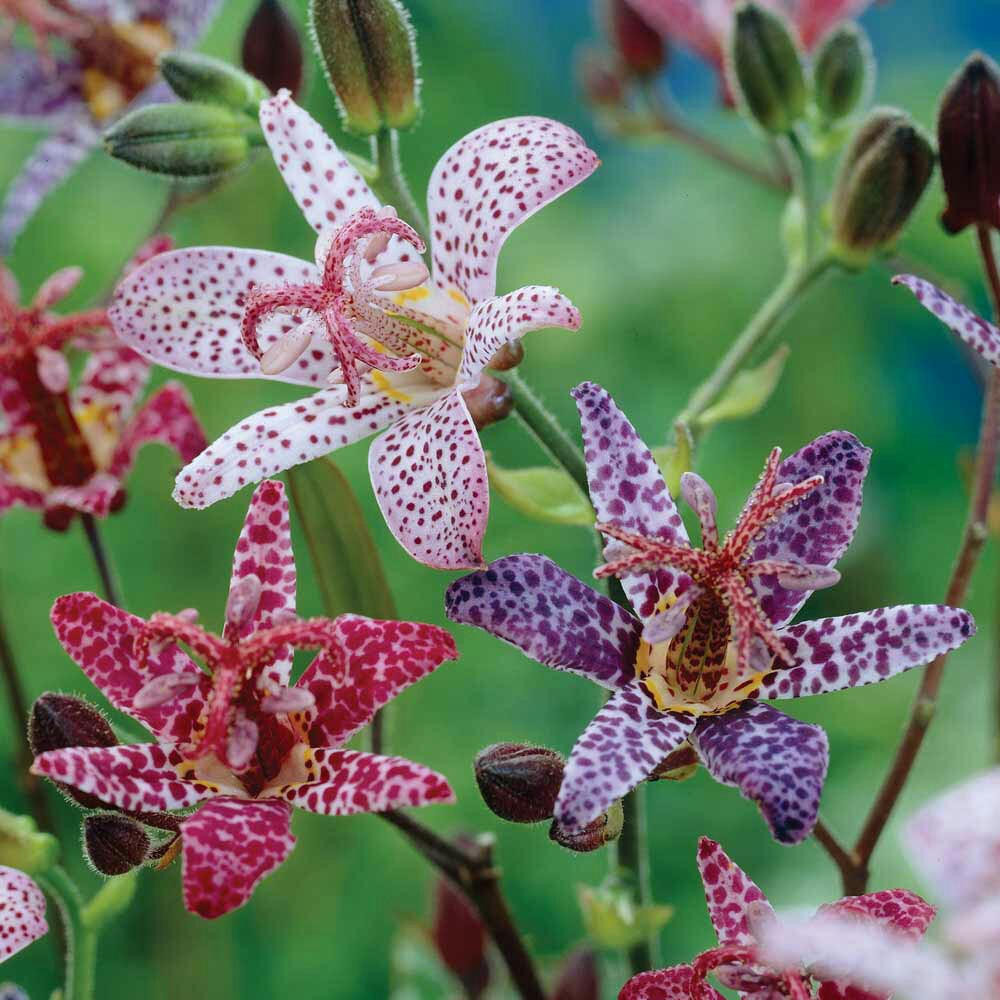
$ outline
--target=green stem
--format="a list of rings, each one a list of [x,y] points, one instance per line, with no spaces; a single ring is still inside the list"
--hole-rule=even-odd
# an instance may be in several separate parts
[[[66,970],[63,1000],[90,1000],[94,997],[97,948],[97,933],[85,918],[85,905],[76,885],[62,867],[56,866],[35,878],[43,889],[53,899],[60,911],[66,931]]]
[[[108,551],[105,545],[96,519],[90,514],[82,514],[81,518],[84,530],[102,586],[103,596],[107,602],[119,608],[123,607],[120,584]]]
[[[645,784],[640,784],[623,799],[623,828],[618,843],[618,864],[631,872],[634,879],[636,904],[642,908],[652,904],[652,897],[646,817]],[[660,960],[658,935],[654,933],[628,950],[628,958],[631,975],[659,967]]]
[[[378,170],[377,184],[385,200],[393,203],[400,215],[412,225],[426,242],[430,239],[426,217],[413,196],[401,166],[398,144],[398,133],[392,129],[382,129],[373,139],[373,154]]]
[[[810,264],[814,259],[819,232],[819,223],[813,162],[798,133],[794,131],[788,134],[788,143],[794,155],[791,171],[795,196],[799,199],[803,207],[806,248],[806,265]]]

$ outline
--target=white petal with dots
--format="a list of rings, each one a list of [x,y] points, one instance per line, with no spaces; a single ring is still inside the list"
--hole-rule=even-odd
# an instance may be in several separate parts
[[[21,871],[0,865],[0,963],[9,958],[45,934],[49,928],[45,919],[46,903],[43,893],[32,879]]]

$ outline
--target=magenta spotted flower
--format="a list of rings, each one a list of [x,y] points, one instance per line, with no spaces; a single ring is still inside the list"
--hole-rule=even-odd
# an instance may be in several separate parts
[[[452,620],[478,626],[510,642],[544,665],[582,675],[613,692],[572,750],[556,805],[556,820],[570,828],[582,827],[678,753],[689,757],[692,750],[717,781],[736,787],[759,806],[776,840],[792,844],[802,841],[814,827],[828,762],[828,742],[822,728],[783,715],[762,700],[796,698],[875,683],[922,664],[971,638],[976,628],[968,612],[939,605],[907,605],[790,625],[812,590],[836,582],[834,565],[849,545],[857,524],[870,451],[846,431],[825,434],[782,462],[776,449],[729,536],[720,541],[715,521],[715,499],[706,482],[690,472],[682,481],[682,493],[701,523],[702,549],[694,549],[654,458],[606,391],[590,382],[574,390],[581,417],[591,496],[606,541],[603,573],[618,572],[637,615],[633,615],[539,555],[514,555],[453,583],[447,594],[447,614]]]
[[[34,127],[51,126],[51,134],[40,143],[9,188],[0,210],[0,257],[8,255],[16,238],[46,197],[99,144],[102,130],[122,113],[139,104],[171,100],[171,92],[159,78],[156,59],[167,50],[187,48],[196,43],[219,7],[219,0],[88,0],[51,6],[41,0],[0,0],[0,118]],[[30,27],[36,36],[34,49],[1,42],[4,19]]]
[[[280,482],[264,481],[255,492],[235,554],[224,631],[219,637],[196,625],[197,612],[156,613],[147,622],[84,592],[59,598],[51,613],[57,636],[69,654],[115,706],[147,727],[157,743],[50,751],[35,758],[34,772],[83,791],[118,809],[143,813],[200,807],[180,821],[185,906],[206,918],[219,917],[247,901],[257,883],[285,859],[295,843],[289,827],[293,806],[326,815],[344,815],[453,801],[452,789],[441,775],[408,760],[343,749],[344,744],[399,692],[457,655],[449,633],[434,626],[344,615],[335,619],[299,619],[295,612],[296,577],[284,488]],[[321,650],[295,684],[289,680],[296,648]],[[203,663],[202,669],[181,649],[182,643]]]
[[[186,391],[179,383],[168,383],[136,410],[150,371],[149,363],[113,338],[104,309],[68,315],[55,314],[51,308],[72,290],[83,274],[78,267],[59,270],[42,285],[29,305],[20,306],[18,288],[12,273],[0,264],[0,514],[16,505],[43,511],[46,525],[63,531],[78,512],[104,518],[124,503],[124,480],[142,446],[153,441],[169,446],[188,462],[207,444]],[[76,386],[72,387],[66,347],[87,351],[88,357]],[[164,245],[157,239],[152,248]]]
[[[543,118],[513,118],[484,126],[456,143],[435,166],[428,191],[433,277],[418,258],[424,247],[416,233],[378,200],[320,127],[283,92],[260,106],[263,132],[287,186],[318,235],[315,264],[267,251],[206,247],[165,253],[134,273],[119,288],[109,315],[122,339],[148,358],[175,370],[216,378],[272,378],[318,390],[312,396],[260,412],[232,427],[179,475],[174,496],[183,506],[203,508],[258,480],[389,428],[369,449],[369,468],[378,503],[393,534],[415,558],[432,567],[454,569],[480,566],[489,502],[485,456],[464,395],[476,389],[496,352],[529,331],[547,327],[578,328],[579,312],[554,287],[531,286],[496,296],[496,258],[510,231],[544,205],[588,176],[599,162],[575,131]]]
[[[28,875],[16,869],[0,865],[0,962],[5,961],[44,935],[48,929],[46,918],[46,901],[41,889]]]
[[[718,946],[698,956],[692,963],[639,974],[628,981],[619,994],[619,1000],[723,1000],[722,995],[704,980],[713,971],[720,983],[747,1000],[811,1000],[888,1000],[882,992],[868,990],[866,977],[834,978],[824,964],[776,964],[768,942],[782,936],[782,924],[764,894],[713,840],[702,837],[698,845],[698,862],[710,917],[718,939]],[[810,922],[820,929],[857,926],[860,933],[887,932],[885,941],[907,943],[921,940],[935,914],[935,909],[914,893],[900,888],[845,898],[822,906]]]

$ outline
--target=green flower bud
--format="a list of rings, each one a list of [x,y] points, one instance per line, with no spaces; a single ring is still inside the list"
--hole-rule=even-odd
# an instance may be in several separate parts
[[[338,102],[345,127],[361,135],[372,135],[386,128],[403,129],[415,124],[420,109],[415,38],[407,11],[398,0],[311,0],[309,9],[311,32],[331,88]]]
[[[835,122],[848,116],[860,105],[869,90],[873,75],[874,61],[870,43],[864,32],[855,24],[849,22],[840,25],[824,37],[815,56],[814,71],[814,100],[821,119],[826,122]]]
[[[875,252],[891,244],[898,236],[913,212],[933,173],[935,156],[930,141],[906,113],[895,109],[880,108],[873,111],[855,134],[840,166],[831,206],[835,249],[848,265],[862,266]]]
[[[38,831],[36,824],[30,817],[14,815],[0,809],[0,865],[16,868],[30,875],[43,873],[55,864],[59,855],[59,843],[52,835]]]
[[[261,101],[271,96],[269,90],[257,79],[245,72],[221,60],[196,53],[184,52],[170,52],[161,57],[159,65],[162,75],[175,93],[184,100],[219,105],[256,115]]]
[[[781,16],[754,3],[740,5],[736,10],[730,50],[730,76],[746,110],[763,129],[776,133],[788,133],[805,112],[807,93],[804,70],[797,45],[787,24]]]
[[[104,134],[105,147],[111,155],[141,169],[174,177],[202,177],[222,173],[242,165],[248,157],[252,145],[261,142],[258,124],[244,115],[223,106],[200,103],[179,103],[167,105],[153,105],[139,109],[125,116]]]

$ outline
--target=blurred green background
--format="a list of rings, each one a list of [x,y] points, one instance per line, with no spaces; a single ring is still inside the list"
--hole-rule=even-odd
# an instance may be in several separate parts
[[[462,134],[492,119],[519,114],[551,115],[580,129],[604,161],[596,175],[522,227],[507,243],[500,266],[500,291],[528,283],[556,284],[580,306],[585,324],[579,334],[551,331],[530,336],[523,370],[576,434],[569,389],[584,378],[605,384],[652,445],[666,440],[670,419],[780,276],[779,199],[676,146],[625,146],[596,130],[572,83],[573,49],[595,33],[582,0],[408,0],[418,30],[424,80],[422,124],[401,143],[414,190],[421,191],[437,157]],[[784,378],[766,412],[748,422],[722,426],[707,439],[698,466],[719,495],[721,524],[734,517],[772,444],[789,451],[830,428],[849,428],[875,450],[858,539],[841,565],[842,584],[810,600],[808,617],[941,598],[966,511],[956,456],[976,439],[980,388],[956,341],[876,266],[858,278],[837,274],[811,296],[779,336],[793,347]],[[373,816],[329,820],[299,812],[293,824],[299,847],[245,909],[211,924],[184,913],[178,867],[143,876],[138,901],[103,939],[98,994],[102,999],[279,996],[346,998],[387,996],[392,942],[402,924],[426,919],[431,873],[393,830]],[[567,752],[599,703],[599,691],[582,680],[548,671],[485,634],[462,628],[457,635],[462,657],[405,694],[392,708],[390,747],[449,775],[460,804],[424,810],[421,817],[440,831],[494,831],[512,905],[537,955],[555,961],[583,936],[574,886],[599,883],[607,871],[605,855],[573,855],[550,844],[543,829],[506,826],[484,808],[474,786],[470,761],[483,744],[504,740],[539,742]],[[683,960],[712,943],[694,860],[696,838],[703,833],[719,840],[781,907],[815,904],[839,895],[834,868],[813,842],[792,850],[773,843],[754,806],[701,773],[685,784],[648,787],[654,895],[678,909],[663,935],[664,962]],[[164,451],[149,449],[129,482],[130,503],[104,526],[132,612],[198,607],[209,625],[222,619],[231,554],[250,491],[201,513],[183,512],[168,497],[176,463]],[[28,292],[57,267],[81,263],[88,275],[69,305],[83,307],[102,292],[151,225],[167,193],[163,182],[96,155],[43,207],[8,262]],[[0,522],[0,599],[25,684],[32,697],[50,688],[93,694],[52,636],[46,614],[56,595],[98,586],[79,527],[64,536],[44,531],[33,514],[15,510]],[[938,93],[970,47],[1000,53],[1000,4],[994,0],[898,0],[865,16],[880,63],[876,101],[901,105],[932,127]],[[939,716],[897,815],[903,819],[935,791],[989,764],[994,751],[997,560],[991,546],[979,569],[969,605],[979,620],[979,638],[952,658]],[[918,678],[915,674],[882,685],[789,706],[794,715],[825,725],[833,748],[822,812],[834,830],[852,837],[884,773]],[[180,243],[260,246],[311,257],[312,236],[266,154],[170,228]],[[404,617],[443,623],[442,593],[450,577],[416,565],[394,544],[366,484],[366,445],[358,444],[339,456],[365,507]],[[585,579],[592,569],[593,545],[586,530],[530,524],[494,497],[486,557],[540,550]],[[987,308],[971,237],[945,238],[936,221],[943,199],[935,182],[901,248],[955,279],[981,312]],[[680,55],[669,77],[698,124],[753,156],[763,153],[740,119],[717,108],[706,72]],[[189,381],[210,439],[240,417],[295,392],[273,384]],[[52,936],[5,965],[1,974],[43,998],[60,977]],[[542,461],[520,427],[511,421],[484,434],[488,449],[508,467]],[[253,2],[231,0],[205,41],[206,51],[232,58]],[[898,851],[894,822],[875,858],[872,886],[918,885]],[[340,132],[332,99],[313,60],[305,103],[347,148],[364,151]],[[98,884],[78,859],[78,814],[52,795],[68,860],[89,890]],[[10,182],[37,135],[3,130],[0,187]],[[321,611],[304,542],[299,532],[300,609],[308,615]],[[0,803],[9,810],[26,808],[14,769],[0,770]],[[18,736],[3,711],[0,754],[11,760]]]

